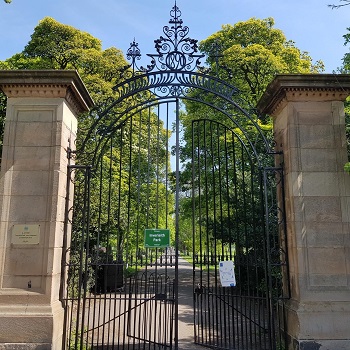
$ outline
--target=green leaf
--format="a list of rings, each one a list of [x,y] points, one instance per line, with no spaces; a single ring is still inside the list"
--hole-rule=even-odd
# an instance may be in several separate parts
[[[350,162],[346,162],[348,163],[345,163],[344,168],[345,171],[350,174]]]

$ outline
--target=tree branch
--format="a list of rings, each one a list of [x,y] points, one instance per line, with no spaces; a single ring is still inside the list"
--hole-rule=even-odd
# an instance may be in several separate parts
[[[331,7],[333,9],[340,9],[338,8],[343,7],[349,5],[350,5],[350,0],[338,0],[341,2],[345,2],[342,4],[337,5],[333,4],[329,4],[328,7]]]

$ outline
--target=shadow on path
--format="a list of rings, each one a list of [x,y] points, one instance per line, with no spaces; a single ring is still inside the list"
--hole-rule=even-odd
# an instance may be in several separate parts
[[[178,321],[179,333],[179,350],[196,350],[205,349],[207,348],[194,344],[194,322],[193,299],[193,287],[192,283],[193,275],[193,266],[183,258],[179,257],[178,261],[179,263],[179,292],[178,296],[179,308],[179,317]]]

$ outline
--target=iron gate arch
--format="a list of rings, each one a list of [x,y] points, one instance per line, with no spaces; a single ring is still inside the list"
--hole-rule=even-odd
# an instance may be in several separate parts
[[[149,55],[152,59],[150,66],[138,68],[136,63],[141,55],[137,44],[133,42],[127,54],[132,63],[122,71],[123,81],[114,88],[116,96],[105,108],[91,112],[92,121],[78,150],[68,152],[69,157],[76,157],[76,163],[68,166],[68,182],[74,184],[74,204],[67,203],[64,255],[62,263],[62,300],[65,306],[65,336],[64,348],[85,349],[179,349],[179,295],[192,299],[193,315],[193,341],[197,344],[219,349],[280,349],[285,345],[285,326],[283,322],[283,300],[289,297],[288,262],[283,208],[276,202],[283,203],[283,164],[273,165],[279,152],[274,151],[258,124],[256,115],[242,107],[238,89],[201,67],[200,60],[205,56],[198,53],[197,41],[187,37],[188,28],[182,26],[181,13],[176,4],[171,11],[170,25],[163,28],[165,36],[155,41],[157,54]],[[183,130],[191,144],[181,144],[181,101],[206,106],[215,118],[204,117],[196,118]],[[192,267],[190,271],[191,286],[181,286],[185,261],[178,255],[191,249]],[[236,284],[224,287],[220,281],[226,261],[234,263]],[[254,130],[254,141],[241,123],[247,119]],[[189,226],[192,237],[187,244],[183,236]],[[172,122],[174,126],[175,141],[169,136]],[[185,196],[190,193],[191,206]],[[181,168],[180,159],[186,160]]]

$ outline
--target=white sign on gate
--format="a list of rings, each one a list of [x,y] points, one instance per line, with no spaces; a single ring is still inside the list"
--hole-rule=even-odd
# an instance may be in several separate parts
[[[219,263],[219,267],[220,279],[222,287],[229,287],[236,286],[236,281],[234,267],[234,262],[232,261],[222,261],[220,262]]]

